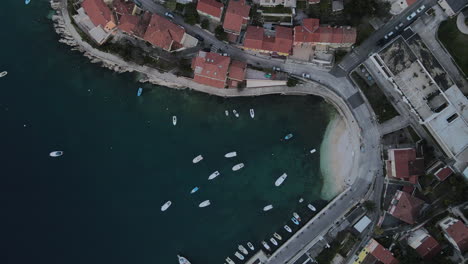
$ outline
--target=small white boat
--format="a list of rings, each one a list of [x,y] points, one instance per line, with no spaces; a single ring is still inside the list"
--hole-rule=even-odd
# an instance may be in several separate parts
[[[225,115],[228,116],[229,116],[229,111],[227,110],[225,110]]]
[[[232,167],[232,169],[233,171],[237,171],[244,167],[244,164],[242,163],[240,163]]]
[[[255,116],[254,109],[250,109],[250,114],[251,118],[254,118]]]
[[[286,226],[285,224],[284,229],[290,233],[292,233],[292,229],[287,225]]]
[[[299,225],[300,224],[298,220],[294,217],[291,218],[291,219],[294,224]]]
[[[293,212],[293,216],[299,221],[301,221],[301,219],[299,215],[295,212]]]
[[[239,252],[240,250],[244,255],[248,255],[248,252],[246,248],[242,245],[238,245]]]
[[[199,189],[199,187],[194,187],[191,191],[190,193],[192,194],[198,191]]]
[[[244,256],[238,252],[236,251],[234,255],[240,260],[244,260]]]
[[[188,261],[185,257],[178,255],[177,255],[179,263],[180,264],[190,264],[192,263]]]
[[[165,211],[170,207],[172,203],[171,201],[167,201],[166,203],[161,206],[161,211]]]
[[[248,246],[250,250],[254,251],[255,249],[252,243],[250,242],[248,242],[247,245]]]
[[[270,238],[270,241],[273,245],[278,246],[278,245],[277,241],[273,238]]]
[[[201,161],[202,159],[203,161],[203,159],[202,155],[200,155],[196,156],[193,160],[193,163],[197,163]]]
[[[230,158],[238,156],[236,155],[238,154],[234,151],[235,152],[230,152],[226,154],[225,153],[225,158]]]
[[[288,174],[284,173],[275,181],[275,186],[277,186],[277,187],[281,185],[284,181],[286,179],[287,175]]]
[[[302,198],[301,198],[299,199],[299,203],[301,203],[305,200]]]
[[[308,208],[313,211],[314,211],[315,213],[316,209],[313,205],[309,204],[308,203]]]
[[[0,78],[5,76],[9,73],[6,71],[2,71],[0,74]]]
[[[316,149],[311,149],[313,150],[310,150],[311,155],[312,154],[316,152]]]
[[[53,151],[49,153],[49,156],[52,157],[58,157],[62,156],[64,152],[62,151]]]
[[[206,200],[201,203],[199,205],[200,208],[206,207],[210,205],[211,204],[210,200]]]
[[[272,209],[274,207],[272,205],[268,205],[264,207],[263,210],[264,211],[268,211]]]
[[[275,232],[273,235],[276,239],[281,240],[282,240],[282,238],[279,234]]]
[[[178,117],[174,116],[172,118],[173,125],[175,126],[177,123],[177,118]]]
[[[261,242],[265,249],[269,250],[270,252],[271,249],[268,244],[267,242],[263,241]]]
[[[216,171],[212,173],[208,178],[208,180],[211,180],[215,178],[220,175],[219,171]]]
[[[237,111],[236,110],[232,110],[233,114],[237,117],[239,117],[239,115]]]
[[[226,259],[227,264],[228,263],[229,264],[235,264],[234,260],[233,262],[232,259],[231,260],[228,256]]]

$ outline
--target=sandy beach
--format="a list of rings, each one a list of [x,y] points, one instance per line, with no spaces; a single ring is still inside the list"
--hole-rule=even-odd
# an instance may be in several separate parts
[[[322,198],[328,200],[332,199],[346,188],[347,184],[353,181],[349,178],[353,167],[353,163],[358,145],[357,138],[352,138],[352,132],[348,127],[344,119],[339,114],[335,114],[332,120],[327,127],[324,138],[320,148],[320,162],[321,172],[323,176],[323,186],[321,194]]]

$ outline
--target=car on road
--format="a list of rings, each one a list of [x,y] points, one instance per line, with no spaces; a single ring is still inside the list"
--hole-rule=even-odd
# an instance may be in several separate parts
[[[425,5],[423,5],[417,9],[417,13],[421,13],[425,8]]]
[[[414,12],[410,14],[407,18],[408,21],[412,20],[416,15],[416,12]]]
[[[310,79],[311,78],[310,74],[306,73],[302,73],[302,77],[305,78]]]
[[[281,71],[281,68],[279,67],[274,66],[273,69],[273,71]]]
[[[198,34],[197,35],[196,33],[195,38],[202,42],[204,41],[204,38]]]
[[[395,30],[397,30],[403,27],[404,25],[402,22],[401,23],[396,26],[395,25]]]
[[[394,34],[392,30],[391,32],[387,33],[389,34],[386,34],[384,38],[387,39],[389,38]]]
[[[173,19],[174,19],[174,15],[172,14],[173,13],[167,12],[166,11],[165,16],[170,18]]]
[[[227,53],[222,53],[222,56],[228,57],[230,55]]]

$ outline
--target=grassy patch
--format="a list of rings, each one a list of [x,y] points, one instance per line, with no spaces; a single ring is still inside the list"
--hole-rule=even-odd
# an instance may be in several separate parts
[[[378,122],[382,123],[398,115],[398,113],[395,109],[387,99],[386,97],[377,85],[369,86],[364,79],[355,72],[352,72],[351,76],[358,85],[365,95],[371,105],[377,116]]]
[[[468,42],[468,35],[462,34],[458,29],[456,25],[456,17],[448,20],[441,23],[438,32],[438,37],[439,39],[450,53],[465,75],[468,75],[468,53],[466,49],[466,45]]]
[[[288,7],[284,7],[283,5],[276,5],[278,6],[270,7],[262,7],[258,10],[260,10],[264,13],[269,13],[286,14],[290,14],[292,13],[292,9]]]

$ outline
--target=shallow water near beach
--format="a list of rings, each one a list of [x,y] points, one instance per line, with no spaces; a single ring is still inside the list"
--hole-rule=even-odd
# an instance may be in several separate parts
[[[320,170],[320,153],[309,154],[310,149],[320,147],[329,119],[330,106],[316,96],[272,96],[230,99],[136,83],[136,74],[117,74],[91,63],[80,54],[59,43],[52,26],[48,1],[34,0],[26,7],[23,1],[7,0],[0,10],[0,22],[7,24],[0,47],[0,71],[7,70],[10,74],[0,79],[1,165],[0,202],[1,206],[0,235],[2,263],[153,263],[164,264],[177,263],[176,254],[183,254],[193,263],[222,263],[226,256],[233,258],[238,244],[250,241],[259,249],[261,240],[269,239],[276,230],[283,236],[283,240],[288,237],[282,226],[286,224],[297,229],[290,220],[292,212],[298,212],[305,220],[313,216],[307,208],[308,201],[320,208],[326,203],[319,197],[323,186]],[[282,186],[275,187],[274,182],[284,171],[289,175]],[[54,150],[64,150],[64,156],[54,159],[47,155]],[[235,109],[241,114],[237,120],[232,114],[225,116],[225,109]],[[159,207],[169,199],[173,205],[163,214]],[[237,150],[238,158],[224,159],[224,153]],[[234,173],[231,167],[241,161],[246,167]],[[222,174],[209,182],[207,177],[216,169]],[[198,204],[208,198],[212,206],[199,209]],[[200,153],[204,160],[194,165],[191,160]],[[288,132],[295,135],[289,142],[281,140]],[[135,97],[138,86],[144,87],[143,96]],[[275,208],[266,213],[261,209],[271,203]],[[249,108],[255,108],[255,120],[249,117]],[[190,195],[190,190],[196,186],[201,187],[197,193]],[[178,118],[177,126],[172,125],[173,114]],[[299,197],[304,198],[304,203],[298,204]]]

